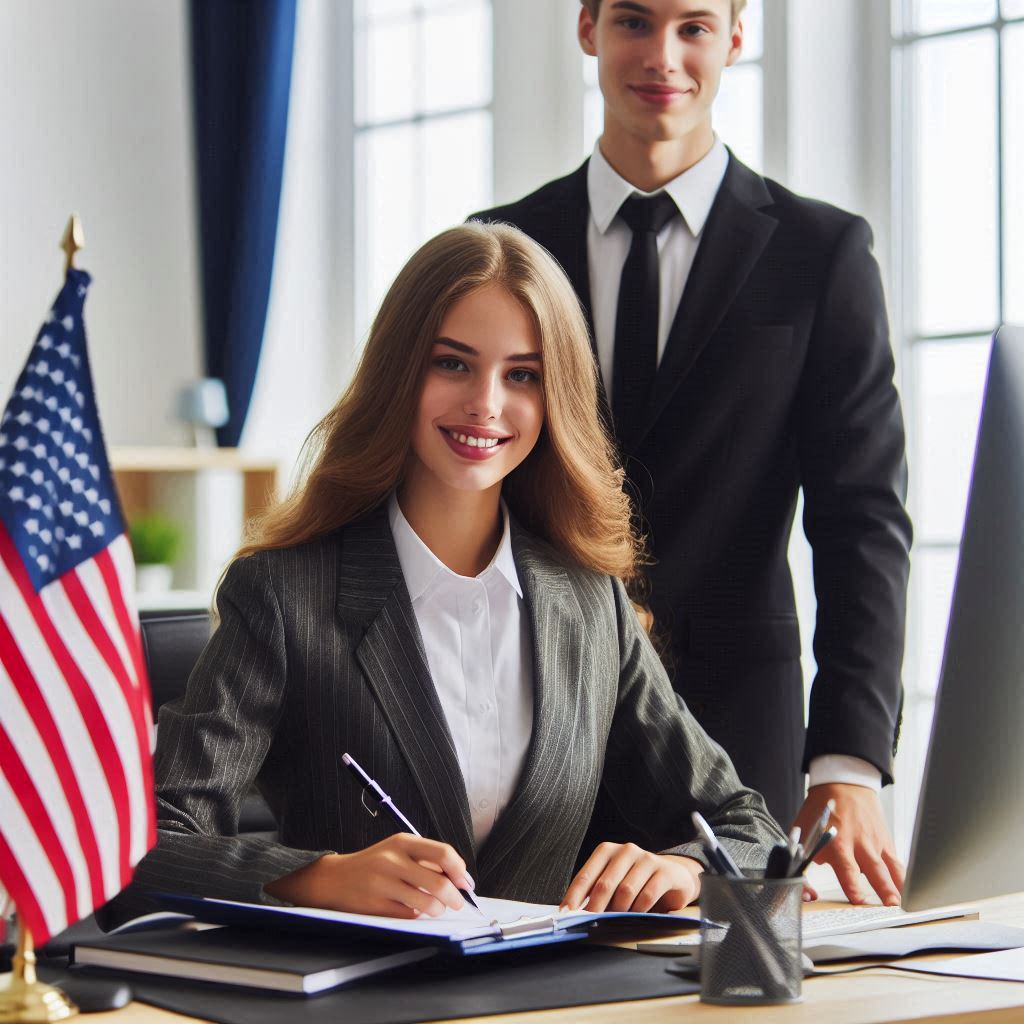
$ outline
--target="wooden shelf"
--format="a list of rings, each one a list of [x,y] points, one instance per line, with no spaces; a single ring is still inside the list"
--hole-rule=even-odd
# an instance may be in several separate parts
[[[241,544],[247,522],[267,508],[278,496],[278,463],[273,459],[233,449],[168,447],[114,447],[109,450],[111,468],[127,524],[144,515],[158,513],[180,524],[184,532],[183,548],[175,565],[174,578],[177,588],[209,594],[224,565]]]
[[[242,475],[244,489],[243,521],[247,521],[265,509],[277,496],[278,465],[275,460],[246,453],[238,449],[219,448],[135,447],[112,447],[108,455],[125,516],[129,522],[136,517],[159,510],[161,503],[157,493],[168,474],[192,474],[204,471],[227,471]]]

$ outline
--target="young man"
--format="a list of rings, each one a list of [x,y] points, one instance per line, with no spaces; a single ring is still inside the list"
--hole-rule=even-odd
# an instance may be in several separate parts
[[[904,435],[882,289],[866,222],[833,207],[796,196],[737,162],[712,132],[712,106],[723,70],[737,60],[742,46],[741,0],[583,0],[577,32],[584,52],[597,57],[605,108],[603,133],[591,158],[576,172],[511,205],[476,215],[517,224],[559,258],[588,312],[612,421],[653,556],[650,599],[657,625],[670,639],[675,685],[709,733],[727,748],[745,784],[761,789],[778,820],[807,829],[832,798],[840,836],[825,852],[850,900],[859,902],[861,869],[884,902],[897,904],[904,875],[883,819],[878,790],[890,781],[899,721],[910,525],[905,509]],[[799,488],[805,495],[804,529],[813,547],[817,613],[814,647],[818,667],[805,734],[799,636],[787,550]],[[811,776],[803,804],[803,771]]]

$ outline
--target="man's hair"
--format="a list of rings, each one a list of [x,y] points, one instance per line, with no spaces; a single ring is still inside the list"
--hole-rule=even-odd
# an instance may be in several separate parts
[[[733,25],[747,5],[747,0],[730,0],[731,4],[731,10]],[[596,21],[602,0],[579,0],[590,12],[592,18]]]

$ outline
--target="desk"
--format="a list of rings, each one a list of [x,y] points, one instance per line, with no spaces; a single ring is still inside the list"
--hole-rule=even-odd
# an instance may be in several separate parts
[[[696,1020],[714,1024],[779,1024],[879,1024],[883,1022],[962,1022],[966,1024],[1024,1024],[1024,983],[999,982],[909,974],[879,968],[875,970],[829,978],[805,979],[802,1005],[751,1008],[718,1007],[701,1004],[696,995],[519,1014],[462,1019],[459,1024],[622,1024],[677,1024],[682,1020]],[[137,1003],[119,1012],[89,1015],[89,1024],[188,1024],[196,1020]],[[1024,927],[1024,893],[976,903],[984,920]]]

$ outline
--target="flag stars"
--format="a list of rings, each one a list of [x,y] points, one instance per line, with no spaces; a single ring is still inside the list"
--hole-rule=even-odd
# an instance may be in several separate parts
[[[27,410],[23,410],[15,419],[22,426],[28,426],[32,421],[32,415]]]
[[[56,347],[56,351],[62,358],[67,359],[71,352],[71,347],[67,342],[63,342]]]
[[[32,449],[33,454],[39,459],[43,459],[46,455],[47,450],[46,446],[41,443],[37,443]]]
[[[38,342],[39,349],[48,350],[53,347],[53,339],[48,335],[43,333]]]
[[[96,521],[90,524],[89,528],[95,538],[101,537],[105,532],[105,528],[102,522]]]
[[[94,488],[89,488],[84,493],[84,495],[89,504],[96,504],[98,499],[98,491]]]
[[[44,528],[39,531],[39,537],[42,542],[47,545],[51,545],[53,538],[52,532],[48,528]]]
[[[17,486],[8,490],[8,498],[12,501],[20,501],[24,500],[24,489]]]
[[[57,472],[58,478],[61,483],[67,484],[70,479],[70,471],[65,467],[61,467]]]
[[[109,516],[111,511],[111,503],[107,498],[103,498],[98,501],[98,506],[103,514]]]
[[[65,423],[70,423],[73,414],[70,408],[62,406],[59,411],[60,420]]]
[[[42,418],[36,421],[36,427],[40,432],[45,433],[49,433],[50,426],[49,421],[44,418]]]
[[[38,511],[43,508],[43,502],[39,495],[35,494],[30,494],[26,500],[27,505],[34,511]]]
[[[89,514],[85,511],[81,511],[74,513],[73,518],[77,525],[85,527],[89,521]]]
[[[23,436],[20,436],[14,439],[13,446],[17,451],[23,451],[27,450],[29,443],[27,439]]]
[[[71,550],[79,550],[81,547],[81,537],[76,534],[72,534],[67,537],[67,547]]]
[[[20,462],[15,462],[12,466],[10,471],[14,476],[19,477],[24,475],[27,471],[24,463]]]
[[[56,369],[49,375],[54,384],[61,385],[65,380],[65,376],[63,371],[59,369]]]
[[[62,515],[67,518],[71,516],[74,510],[73,502],[66,500],[59,504],[58,508]]]
[[[80,468],[85,469],[89,463],[89,457],[87,452],[80,452],[75,456],[75,460],[78,464]]]
[[[30,475],[30,478],[33,483],[38,486],[42,484],[45,478],[43,471],[37,468],[32,471]]]
[[[65,330],[70,331],[74,328],[74,322],[73,318],[69,314],[62,319],[61,323]]]
[[[31,535],[36,535],[39,531],[39,521],[33,518],[25,521],[24,527],[27,533]]]

